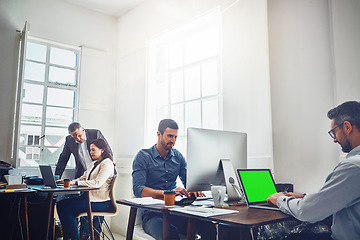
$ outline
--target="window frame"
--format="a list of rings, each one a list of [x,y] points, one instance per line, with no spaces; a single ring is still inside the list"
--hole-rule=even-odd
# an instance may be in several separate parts
[[[24,45],[21,49],[19,60],[20,61],[19,76],[19,83],[20,87],[18,87],[19,95],[18,102],[18,114],[15,122],[17,130],[16,143],[14,147],[13,153],[15,156],[15,166],[21,168],[31,168],[34,166],[21,166],[19,152],[21,147],[32,147],[36,145],[27,145],[26,140],[24,144],[20,145],[20,136],[21,132],[20,130],[22,126],[36,126],[41,128],[40,143],[38,146],[40,151],[39,155],[38,164],[44,164],[44,148],[51,148],[62,149],[64,145],[57,147],[46,146],[44,141],[45,131],[46,127],[54,127],[67,129],[67,127],[54,124],[48,124],[46,121],[46,111],[48,107],[54,107],[64,109],[71,109],[73,112],[73,117],[72,122],[77,121],[79,112],[80,86],[81,61],[82,51],[81,47],[78,47],[52,41],[29,35],[24,38],[21,38],[21,41],[25,41]],[[22,123],[21,118],[23,104],[29,104],[28,102],[24,101],[24,84],[31,84],[39,86],[43,86],[43,96],[42,103],[29,103],[34,106],[42,106],[42,113],[41,124]],[[69,90],[74,91],[74,106],[72,107],[51,105],[47,103],[48,97],[48,89],[56,89]],[[53,47],[64,50],[72,51],[77,54],[75,67],[70,67],[62,65],[50,63],[50,49]],[[49,81],[49,71],[50,67],[59,67],[62,69],[69,69],[75,71],[75,85],[58,83]],[[25,79],[24,75],[27,61],[35,63],[42,63],[45,67],[45,74],[43,82],[34,80]],[[40,44],[46,47],[46,58],[45,63],[26,58],[26,54],[28,42]],[[75,168],[75,162],[70,160],[68,164],[71,168]]]

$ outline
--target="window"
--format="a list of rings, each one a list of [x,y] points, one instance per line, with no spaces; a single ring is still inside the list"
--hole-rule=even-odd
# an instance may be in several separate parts
[[[149,40],[147,100],[147,137],[146,145],[153,145],[156,137],[154,130],[161,119],[166,118],[173,118],[179,125],[179,134],[176,146],[185,155],[186,139],[186,129],[189,127],[198,127],[212,129],[219,129],[221,126],[221,112],[220,103],[221,99],[220,48],[220,12],[216,11],[180,27],[159,37]]]
[[[78,112],[79,68],[80,49],[75,47],[66,46],[35,38],[29,37],[26,43],[26,48],[20,105],[18,146],[17,152],[19,161],[18,166],[37,166],[40,164],[46,164],[55,165],[64,145],[68,125],[75,120]]]

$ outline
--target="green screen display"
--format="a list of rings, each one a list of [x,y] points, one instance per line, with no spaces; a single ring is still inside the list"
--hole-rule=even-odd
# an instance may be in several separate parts
[[[277,192],[274,184],[272,178],[271,173],[267,170],[253,170],[245,171],[239,170],[239,172],[243,186],[247,196],[249,203],[257,202],[266,201],[267,197],[272,194]]]

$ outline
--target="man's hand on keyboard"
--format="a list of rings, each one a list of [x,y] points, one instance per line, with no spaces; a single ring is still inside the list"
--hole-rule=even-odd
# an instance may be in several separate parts
[[[286,196],[298,198],[303,198],[306,196],[303,194],[299,194],[291,192],[289,192],[285,194]]]
[[[190,192],[190,195],[194,195],[196,197],[206,197],[206,196],[203,192],[199,191],[197,192]]]
[[[188,193],[186,190],[186,189],[180,187],[176,187],[178,188],[173,189],[176,193],[176,195],[178,195],[186,197],[190,197],[189,191]]]

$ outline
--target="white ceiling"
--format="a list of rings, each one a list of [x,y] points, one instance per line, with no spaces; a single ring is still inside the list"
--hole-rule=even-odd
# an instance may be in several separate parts
[[[62,1],[85,8],[102,13],[108,15],[116,17],[119,17],[126,13],[140,4],[146,0],[62,0]]]

